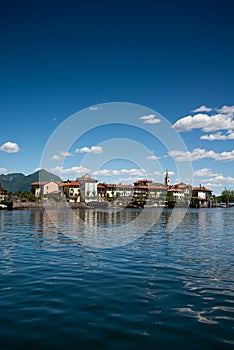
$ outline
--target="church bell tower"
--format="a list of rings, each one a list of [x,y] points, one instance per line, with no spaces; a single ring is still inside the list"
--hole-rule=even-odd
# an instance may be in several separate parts
[[[165,184],[166,186],[170,186],[170,177],[168,171],[166,171],[165,178]]]

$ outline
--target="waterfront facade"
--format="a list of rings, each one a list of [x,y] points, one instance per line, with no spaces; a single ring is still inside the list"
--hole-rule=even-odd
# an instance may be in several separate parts
[[[64,194],[66,198],[69,202],[80,202],[80,185],[78,181],[77,180],[71,181],[73,180],[68,180],[61,183],[60,182],[60,187]]]
[[[97,184],[98,180],[94,179],[87,174],[83,176],[78,178],[77,177],[78,184],[79,182],[80,191],[81,201],[89,202],[90,201],[96,200],[98,197]]]
[[[140,179],[134,182],[134,184],[119,184],[97,183],[98,181],[87,174],[74,180],[67,180],[60,183],[50,182],[35,182],[31,184],[32,193],[34,193],[36,197],[40,197],[51,194],[61,193],[70,202],[85,202],[87,203],[95,201],[111,201],[115,200],[122,205],[128,203],[144,205],[147,204],[155,206],[160,205],[173,206],[177,203],[183,205],[189,205],[193,207],[206,207],[213,206],[212,199],[213,201],[212,191],[201,185],[198,187],[193,187],[187,183],[170,184],[170,178],[167,171],[164,183],[153,183],[153,181],[149,179]]]
[[[31,192],[36,196],[34,197],[40,197],[54,193],[58,193],[59,189],[59,184],[55,182],[51,181],[46,181],[42,182],[38,181],[39,182],[34,182],[30,184],[31,188]]]
[[[193,187],[192,190],[191,206],[194,207],[206,207],[213,206],[213,203],[212,190],[208,189],[200,184],[200,186],[198,187]]]

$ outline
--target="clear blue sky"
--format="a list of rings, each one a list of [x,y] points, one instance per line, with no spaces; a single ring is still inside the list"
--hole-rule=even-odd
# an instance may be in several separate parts
[[[234,100],[234,24],[233,20],[234,6],[233,1],[126,1],[52,1],[18,1],[14,0],[2,2],[0,12],[0,43],[1,47],[0,64],[0,112],[1,118],[0,141],[0,173],[21,172],[27,174],[31,173],[40,166],[41,155],[47,141],[54,130],[71,115],[82,109],[99,104],[118,101],[140,104],[160,113],[173,125],[185,142],[190,154],[195,175],[194,184],[205,184],[217,193],[225,187],[234,188],[234,128],[233,124]],[[76,152],[81,156],[90,152],[91,148],[102,141],[99,134],[84,138],[75,147],[80,149],[87,146],[89,152]],[[80,158],[70,157],[64,165],[68,168],[79,167]],[[108,171],[126,168],[126,164],[113,162]],[[155,156],[166,159],[164,151],[159,151],[151,145],[151,150]],[[112,177],[109,175],[99,180],[112,181],[120,181],[118,177]],[[161,161],[162,171],[171,164]],[[78,174],[67,171],[66,176],[74,177]],[[177,149],[172,155],[180,162]],[[206,106],[213,110],[204,109],[198,110],[199,106]],[[110,126],[107,134],[111,135],[113,130]],[[176,182],[176,173],[171,181]],[[182,119],[190,115],[192,119]],[[227,111],[223,106],[230,106]],[[61,152],[69,151],[61,148]]]

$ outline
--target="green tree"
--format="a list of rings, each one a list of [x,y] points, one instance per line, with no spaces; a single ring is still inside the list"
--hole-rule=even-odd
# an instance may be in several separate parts
[[[21,198],[21,201],[33,202],[37,200],[36,199],[35,195],[30,192],[24,191],[19,191],[16,193],[15,194],[20,200]]]
[[[222,191],[221,196],[222,201],[228,204],[229,202],[233,202],[234,200],[234,192],[233,190],[229,190],[225,188],[225,189],[226,190]]]

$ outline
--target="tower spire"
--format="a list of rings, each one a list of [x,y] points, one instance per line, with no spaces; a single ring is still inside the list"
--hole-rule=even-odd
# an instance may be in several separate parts
[[[170,177],[168,171],[169,170],[166,170],[165,179],[165,184],[166,186],[170,186]]]

